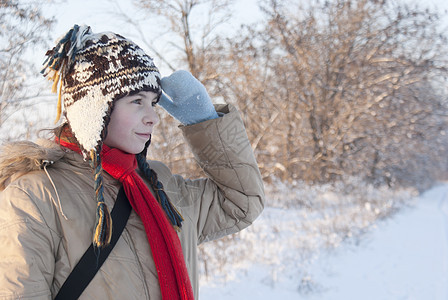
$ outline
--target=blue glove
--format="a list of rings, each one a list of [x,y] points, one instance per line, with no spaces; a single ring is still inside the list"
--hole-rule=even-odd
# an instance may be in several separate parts
[[[219,117],[216,112],[209,96],[204,86],[190,73],[186,71],[180,70],[167,77],[161,78],[161,85],[164,92],[161,96],[159,103],[167,112],[184,125],[189,125],[194,124]]]

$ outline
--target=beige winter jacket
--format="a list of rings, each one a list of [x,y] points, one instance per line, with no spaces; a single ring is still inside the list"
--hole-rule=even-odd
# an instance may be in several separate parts
[[[53,299],[64,281],[92,241],[96,205],[93,192],[92,171],[88,163],[83,161],[81,156],[71,151],[64,152],[58,147],[46,148],[30,143],[18,143],[5,148],[1,154],[0,165],[0,188],[5,188],[0,194],[0,299]],[[237,111],[232,106],[221,106],[220,110],[226,114],[222,117],[182,128],[185,138],[208,178],[190,181],[172,173],[164,164],[154,161],[149,163],[156,172],[170,199],[178,208],[185,219],[179,236],[195,296],[198,297],[198,278],[197,245],[238,231],[250,225],[262,211],[264,203],[263,183],[241,119]],[[82,295],[80,299],[161,299],[156,270],[143,224],[133,211],[117,244],[104,264]],[[111,210],[121,184],[106,173],[104,179],[104,195],[108,206]],[[48,174],[41,168],[44,160],[55,162],[46,168]]]

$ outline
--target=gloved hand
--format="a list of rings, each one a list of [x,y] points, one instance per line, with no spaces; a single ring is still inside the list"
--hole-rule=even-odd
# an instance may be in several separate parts
[[[164,92],[161,96],[159,103],[167,112],[183,124],[188,125],[194,124],[219,117],[216,112],[209,96],[204,86],[190,73],[183,70],[179,70],[167,77],[161,78],[161,85]],[[170,100],[167,95],[171,98]]]

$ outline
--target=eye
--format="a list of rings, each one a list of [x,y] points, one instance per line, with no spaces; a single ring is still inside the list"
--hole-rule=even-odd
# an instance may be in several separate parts
[[[160,99],[160,96],[157,97],[152,100],[151,106],[152,105],[154,107],[157,105]]]
[[[141,105],[142,103],[142,99],[138,98],[133,100],[130,102],[136,104]]]

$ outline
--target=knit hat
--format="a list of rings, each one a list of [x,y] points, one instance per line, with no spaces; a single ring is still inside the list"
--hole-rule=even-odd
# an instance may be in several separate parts
[[[153,61],[144,51],[131,41],[117,34],[109,32],[94,34],[89,26],[80,26],[76,25],[60,39],[52,50],[47,51],[42,73],[53,81],[53,92],[57,91],[58,81],[60,85],[57,117],[56,122],[60,119],[63,104],[65,109],[64,114],[76,139],[81,146],[85,158],[91,155],[90,151],[100,149],[112,108],[113,101],[125,96],[143,91],[150,91],[161,95],[160,74]]]
[[[73,150],[78,149],[85,159],[90,161],[94,171],[94,185],[97,204],[96,221],[94,232],[93,242],[96,247],[103,247],[108,245],[111,239],[112,225],[110,214],[103,197],[101,152],[112,110],[114,101],[126,96],[143,91],[149,91],[161,95],[160,75],[151,58],[144,51],[131,41],[117,34],[109,32],[94,34],[89,26],[82,26],[74,25],[57,43],[53,49],[47,51],[43,69],[41,73],[53,82],[53,92],[57,92],[59,84],[59,92],[56,123],[59,120],[62,112],[79,147],[70,148],[70,144],[63,145]],[[146,148],[149,144],[149,140],[142,154],[146,154]]]

